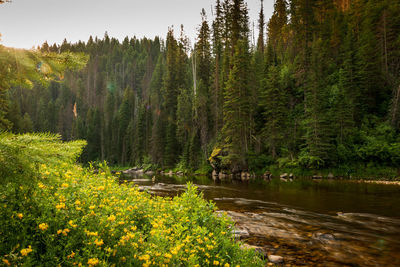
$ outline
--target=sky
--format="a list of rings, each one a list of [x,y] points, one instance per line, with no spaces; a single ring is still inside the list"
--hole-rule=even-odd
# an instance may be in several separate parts
[[[87,41],[90,35],[103,38],[106,31],[110,37],[115,37],[122,41],[125,36],[131,37],[135,36],[139,38],[144,37],[153,38],[157,36],[165,39],[169,26],[173,25],[177,36],[180,30],[180,24],[184,25],[185,32],[193,44],[201,18],[200,14],[202,7],[206,11],[208,20],[212,21],[211,7],[215,5],[215,0],[12,0],[12,2],[0,5],[0,27],[1,39],[0,44],[11,47],[22,48],[34,48],[46,41],[50,44],[56,43],[61,44],[65,37],[69,42]],[[255,37],[258,33],[257,23],[260,6],[260,0],[247,0],[249,11],[250,20],[255,26]],[[264,11],[267,21],[272,14],[274,0],[264,0]]]

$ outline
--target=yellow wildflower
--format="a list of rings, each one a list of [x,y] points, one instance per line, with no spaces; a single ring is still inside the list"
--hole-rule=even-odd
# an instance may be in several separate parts
[[[99,260],[96,258],[92,258],[88,260],[88,262],[89,266],[93,266],[99,264]]]
[[[22,256],[26,256],[27,255],[31,252],[32,252],[31,246],[29,244],[28,248],[22,249],[20,252]]]
[[[75,225],[71,219],[69,222],[69,225],[74,228],[78,227],[77,226],[76,223]]]
[[[88,208],[91,210],[95,209],[96,206],[94,205],[92,205]]]
[[[5,265],[10,266],[11,265],[9,261],[6,259],[2,259],[2,261]]]
[[[60,228],[57,232],[57,234],[61,234],[63,232]]]
[[[89,236],[96,236],[99,234],[96,232],[92,232],[88,231],[85,233]]]
[[[230,267],[230,264],[229,263],[225,263],[224,267]]]
[[[22,213],[18,213],[17,216],[20,220],[21,219],[23,218],[23,214]]]
[[[60,203],[56,205],[56,208],[59,209],[64,209],[66,207],[65,204],[66,203]]]
[[[80,205],[81,204],[80,200],[76,200],[75,203],[75,205]]]
[[[75,255],[76,254],[72,251],[70,255],[67,256],[67,258],[73,258]]]
[[[145,255],[139,256],[139,260],[141,260],[148,261],[150,258],[150,256],[146,254]]]
[[[103,240],[101,239],[99,240],[97,239],[93,242],[98,246],[100,246],[104,244]]]
[[[66,188],[70,187],[68,186],[70,185],[66,183],[62,183],[61,187]]]
[[[47,226],[49,225],[45,223],[41,223],[40,225],[39,223],[39,229],[43,231],[47,230],[49,226]]]
[[[111,215],[106,219],[111,222],[114,221],[115,221],[116,217],[113,215]]]
[[[71,231],[67,228],[63,230],[62,233],[64,236],[67,236],[67,233]]]

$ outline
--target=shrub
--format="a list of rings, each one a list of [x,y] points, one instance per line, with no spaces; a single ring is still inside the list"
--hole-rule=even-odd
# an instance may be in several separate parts
[[[153,196],[145,192],[140,192],[137,186],[125,183],[119,184],[117,178],[112,176],[106,165],[101,165],[102,170],[97,174],[72,163],[82,149],[85,142],[61,143],[57,136],[41,135],[26,135],[18,136],[4,134],[0,142],[1,154],[0,163],[4,165],[6,159],[12,156],[21,162],[13,163],[14,168],[22,164],[21,170],[27,169],[33,175],[26,175],[16,182],[11,179],[11,167],[3,168],[7,170],[1,174],[7,176],[0,191],[0,252],[4,264],[33,266],[78,265],[90,266],[127,265],[139,266],[164,265],[173,266],[177,265],[194,266],[199,265],[240,266],[261,266],[265,264],[256,256],[254,250],[243,250],[234,240],[231,221],[225,216],[216,216],[214,203],[205,201],[193,185],[189,184],[186,192],[172,199]],[[25,185],[24,181],[32,181]]]

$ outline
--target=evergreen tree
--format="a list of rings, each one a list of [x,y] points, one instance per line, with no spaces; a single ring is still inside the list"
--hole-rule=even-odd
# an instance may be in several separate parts
[[[197,127],[200,133],[200,142],[204,159],[207,159],[207,148],[210,138],[210,130],[211,124],[210,111],[211,107],[208,101],[210,95],[211,79],[211,73],[212,69],[211,64],[211,55],[210,32],[204,8],[201,13],[202,19],[202,23],[198,35],[198,40],[195,46],[195,64],[197,65],[195,69],[197,73],[195,76],[197,80],[194,85],[196,85],[194,98],[195,102],[195,118]],[[195,133],[193,136],[197,136]]]
[[[249,97],[250,93],[248,87],[249,83],[247,74],[249,69],[249,59],[248,46],[245,40],[238,41],[235,53],[232,59],[232,67],[224,94],[224,126],[222,130],[224,138],[224,145],[228,151],[228,155],[225,159],[225,164],[231,166],[232,172],[246,168],[246,154],[249,148],[249,143],[250,139],[249,118],[250,109],[249,104]]]
[[[277,157],[279,153],[279,148],[283,146],[282,142],[283,142],[285,130],[285,126],[287,121],[287,106],[286,108],[287,98],[285,92],[281,86],[280,76],[280,72],[278,67],[271,65],[268,70],[268,75],[264,81],[263,100],[261,104],[264,108],[264,113],[265,123],[262,132],[263,139],[273,158]]]
[[[178,70],[177,61],[178,63],[178,56],[179,50],[178,43],[173,34],[173,30],[169,29],[167,36],[166,65],[166,70],[164,80],[163,90],[164,100],[163,112],[165,112],[166,124],[165,148],[164,159],[165,165],[168,167],[173,167],[177,160],[179,150],[177,138],[176,139],[177,133],[176,117],[177,111],[177,103],[179,91]]]

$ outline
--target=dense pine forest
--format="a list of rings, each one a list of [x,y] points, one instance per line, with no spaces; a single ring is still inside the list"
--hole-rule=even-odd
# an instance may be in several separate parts
[[[126,37],[122,42],[105,34],[104,38],[91,38],[86,42],[70,43],[65,40],[61,45],[44,43],[40,48],[40,52],[82,52],[90,56],[87,66],[79,71],[68,71],[64,76],[46,86],[36,82],[30,91],[16,85],[2,93],[1,99],[7,107],[0,109],[1,127],[17,133],[30,132],[47,132],[60,133],[64,140],[86,139],[88,143],[81,158],[83,162],[105,160],[111,164],[126,165],[151,164],[157,168],[203,169],[210,170],[210,160],[219,156],[219,167],[234,172],[246,170],[263,171],[272,166],[283,168],[340,168],[345,169],[381,166],[398,168],[400,161],[400,1],[394,0],[276,0],[273,14],[268,22],[264,17],[262,2],[256,27],[251,26],[245,0],[217,0],[211,15],[201,10],[197,39],[194,44],[190,44],[183,27],[171,27],[165,38],[141,39]]]

